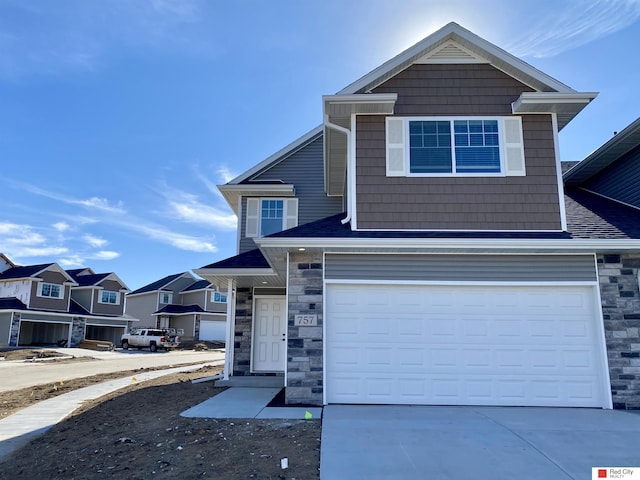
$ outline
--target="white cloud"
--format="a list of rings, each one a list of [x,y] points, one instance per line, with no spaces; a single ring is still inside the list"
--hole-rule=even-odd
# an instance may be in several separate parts
[[[111,213],[123,214],[126,213],[124,206],[122,201],[118,202],[114,205],[110,204],[109,200],[102,198],[96,197],[92,197],[84,200],[74,200],[76,199],[62,200],[68,203],[81,205],[89,208]]]
[[[173,190],[171,196],[166,198],[171,214],[177,219],[184,222],[205,226],[217,229],[234,230],[237,226],[237,219],[235,215],[224,212],[214,207],[200,202],[197,196],[189,193]]]
[[[155,225],[143,224],[139,222],[131,222],[126,224],[126,228],[136,231],[145,235],[152,240],[169,245],[182,250],[197,252],[215,252],[219,249],[212,243],[213,238],[208,238],[193,236],[177,233],[162,227]]]
[[[1,252],[16,260],[19,264],[23,258],[40,257],[50,257],[68,253],[68,248],[61,245],[55,245],[51,242],[47,240],[46,236],[38,232],[30,225],[4,222],[0,224],[0,252]]]
[[[68,230],[70,227],[70,225],[68,223],[64,222],[58,222],[54,224],[53,223],[52,227],[59,232],[63,232]]]
[[[512,41],[505,44],[505,49],[516,56],[550,57],[585,44],[623,29],[637,22],[640,18],[640,0],[595,0],[587,2],[573,0],[568,2],[559,2],[550,9],[541,9],[542,15],[532,17],[530,23],[520,30],[521,34],[513,36]]]
[[[91,210],[95,210],[107,213],[122,214],[126,213],[123,202],[119,201],[114,204],[107,199],[94,196],[87,199],[76,198],[55,192],[50,191],[28,183],[8,179],[8,183],[18,190],[25,190],[30,193],[71,205],[79,205]]]
[[[112,260],[119,257],[120,253],[113,251],[100,251],[90,256],[87,258],[98,260]]]
[[[108,244],[108,241],[104,239],[88,234],[87,234],[83,236],[83,238],[90,246],[96,248],[100,248]]]

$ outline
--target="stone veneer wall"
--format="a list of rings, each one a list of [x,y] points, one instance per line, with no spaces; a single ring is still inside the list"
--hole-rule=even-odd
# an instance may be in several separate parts
[[[9,345],[12,346],[17,346],[19,338],[19,329],[21,316],[20,313],[14,313],[10,330],[10,334]]]
[[[73,347],[77,346],[85,338],[86,326],[86,319],[81,317],[73,317],[72,322],[72,330],[71,341],[70,346]]]
[[[238,288],[236,294],[236,306],[235,319],[234,342],[233,376],[243,376],[250,375],[251,339],[253,296],[251,288]]]
[[[286,392],[286,404],[293,404],[323,405],[323,272],[322,254],[297,253],[290,253],[288,288],[288,364]],[[317,315],[317,326],[294,326],[295,314],[312,314]]]
[[[640,409],[640,295],[638,281],[638,273],[640,269],[640,254],[626,254],[622,255],[598,255],[598,270],[607,349],[613,402],[615,409]]]

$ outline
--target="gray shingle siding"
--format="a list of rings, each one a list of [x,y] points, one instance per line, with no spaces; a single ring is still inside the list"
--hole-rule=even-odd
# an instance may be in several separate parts
[[[550,115],[523,115],[523,132],[526,162],[526,177],[387,177],[385,161],[385,116],[358,116],[356,140],[357,158],[356,162],[358,229],[493,230],[561,230],[560,206],[552,121]],[[398,99],[394,112],[395,116],[478,116],[511,115],[511,103],[522,93],[531,89],[489,65],[414,65],[375,89],[374,93],[398,93]]]
[[[278,180],[295,186],[295,195],[298,199],[298,225],[304,224],[330,216],[343,211],[343,197],[328,197],[324,191],[324,179],[323,146],[322,136],[319,137],[269,169],[253,177],[251,181],[271,181]],[[257,248],[252,238],[246,238],[246,198],[242,198],[242,220],[240,224],[240,237],[239,254]]]

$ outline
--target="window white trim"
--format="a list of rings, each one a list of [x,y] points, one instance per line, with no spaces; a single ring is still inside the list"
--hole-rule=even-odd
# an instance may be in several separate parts
[[[173,296],[173,292],[159,292],[159,303],[162,304],[167,305],[172,303]],[[165,300],[166,297],[166,302]]]
[[[120,293],[116,291],[104,290],[99,291],[98,303],[112,305],[119,305],[120,303]],[[109,294],[109,298],[106,302],[104,298],[105,294]],[[110,297],[115,299],[115,301],[110,301]]]
[[[477,116],[427,117],[411,116],[409,117],[386,117],[386,168],[387,176],[428,177],[489,177],[522,176],[526,175],[521,116]],[[500,158],[500,172],[456,172],[455,142],[453,122],[457,120],[496,120],[498,124],[498,139]],[[410,132],[409,123],[413,121],[449,121],[452,125],[451,132],[452,172],[442,173],[412,173],[410,167]]]
[[[215,292],[211,292],[211,302],[216,303],[226,303],[228,298],[226,294],[222,294],[224,293],[217,291],[213,291]],[[215,299],[217,295],[218,299]]]
[[[252,238],[262,237],[261,231],[262,217],[262,201],[277,200],[283,202],[283,214],[281,231],[296,227],[298,224],[298,198],[269,197],[263,197],[259,198],[247,198],[245,232],[245,237]]]
[[[57,284],[44,282],[38,283],[37,295],[38,297],[49,298],[60,299],[64,298],[64,285]],[[53,295],[54,291],[57,295]]]

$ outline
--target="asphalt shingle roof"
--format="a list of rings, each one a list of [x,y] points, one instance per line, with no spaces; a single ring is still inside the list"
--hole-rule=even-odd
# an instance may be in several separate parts
[[[27,278],[45,269],[54,263],[43,264],[26,266],[17,266],[9,269],[5,271],[0,274],[0,279],[4,280],[4,279]]]
[[[26,310],[27,308],[25,304],[21,301],[15,297],[4,297],[0,299],[0,310]]]
[[[160,289],[166,285],[180,277],[185,272],[181,272],[176,274],[170,275],[163,278],[140,288],[128,294],[130,295],[151,292]]]
[[[180,305],[170,304],[165,306],[156,312],[156,313],[178,314],[187,313],[201,313],[206,312],[198,305]]]
[[[183,292],[199,290],[209,287],[212,284],[206,280],[201,280],[192,284],[186,288],[181,291]]]
[[[230,268],[270,268],[270,266],[265,258],[258,248],[220,261],[203,267],[203,269]]]
[[[95,285],[110,275],[110,273],[104,273],[100,274],[78,275],[75,276],[73,274],[72,276],[79,286],[88,286]]]

